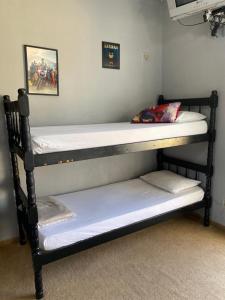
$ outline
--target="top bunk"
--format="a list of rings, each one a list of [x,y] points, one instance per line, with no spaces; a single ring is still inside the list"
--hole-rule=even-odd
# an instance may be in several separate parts
[[[208,124],[204,120],[200,121],[181,123],[136,124],[126,123],[116,123],[85,125],[56,126],[38,127],[30,127],[29,122],[29,101],[25,89],[18,89],[18,100],[12,102],[9,96],[4,96],[4,105],[7,122],[9,141],[11,151],[18,154],[24,161],[26,169],[33,169],[33,167],[72,162],[89,159],[130,153],[171,147],[213,140],[215,139],[215,111],[218,104],[218,95],[214,90],[208,98],[174,99],[165,99],[161,95],[157,103],[162,104],[178,101],[182,103],[182,110],[184,106],[189,111],[193,108],[196,112],[196,106],[200,113],[203,107],[208,107],[209,111],[209,120]]]

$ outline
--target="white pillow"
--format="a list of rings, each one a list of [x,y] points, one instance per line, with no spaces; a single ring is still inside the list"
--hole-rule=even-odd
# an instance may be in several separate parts
[[[176,194],[181,192],[185,190],[196,186],[200,184],[201,182],[196,180],[190,179],[170,171],[164,170],[160,171],[152,172],[140,177],[145,182],[160,188],[169,192],[172,193]]]
[[[175,122],[179,123],[190,122],[199,121],[207,118],[206,116],[197,112],[181,111],[179,111],[178,116]]]

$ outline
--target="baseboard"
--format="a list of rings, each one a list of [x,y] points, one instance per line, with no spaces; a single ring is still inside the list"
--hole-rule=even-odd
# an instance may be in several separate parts
[[[225,231],[225,226],[214,221],[211,221],[212,224],[216,227],[220,229]]]
[[[187,216],[191,219],[197,221],[203,221],[203,219],[201,215],[197,213],[194,212],[189,215]],[[212,221],[211,219],[210,223],[215,227],[224,231],[225,231],[225,226],[216,222],[217,221]]]
[[[0,247],[2,247],[10,245],[17,243],[18,243],[18,237],[16,237],[9,239],[0,241]]]

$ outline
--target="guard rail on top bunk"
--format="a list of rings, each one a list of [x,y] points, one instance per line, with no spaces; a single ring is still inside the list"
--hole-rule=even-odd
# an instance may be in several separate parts
[[[77,161],[122,154],[159,149],[194,143],[205,141],[209,140],[213,134],[212,130],[210,125],[208,134],[204,134],[181,137],[169,138],[151,141],[126,144],[101,147],[86,149],[57,152],[33,155],[30,132],[29,119],[29,101],[25,89],[19,89],[18,101],[10,101],[10,96],[4,96],[5,111],[8,122],[8,129],[10,140],[11,149],[24,161],[25,169],[31,170],[35,167],[46,166],[46,165],[66,163]],[[188,106],[190,110],[194,106],[198,106],[200,112],[202,107],[203,106],[210,106],[211,110],[211,119],[213,123],[213,117],[218,100],[217,91],[213,91],[210,97],[206,98],[186,99],[179,99],[183,106]],[[178,100],[164,100],[162,95],[159,99],[160,104],[174,101]]]
[[[209,226],[209,218],[210,208],[212,200],[211,195],[211,181],[213,173],[213,147],[216,133],[215,128],[216,109],[218,104],[218,96],[216,91],[212,92],[211,96],[207,98],[179,99],[183,106],[187,106],[190,109],[195,106],[199,107],[199,112],[203,106],[210,107],[210,116],[209,120],[208,133],[200,135],[174,138],[129,144],[70,151],[51,153],[41,155],[33,154],[29,120],[29,104],[28,97],[24,89],[19,89],[18,94],[18,100],[10,101],[10,96],[4,96],[4,106],[7,124],[9,143],[12,165],[19,231],[20,243],[23,245],[28,237],[31,247],[35,278],[36,298],[39,299],[43,297],[42,274],[42,266],[50,262],[127,234],[154,224],[179,212],[201,208],[205,208],[204,225]],[[190,172],[195,172],[195,176],[202,172],[206,177],[205,195],[202,201],[193,205],[146,220],[120,228],[80,242],[58,249],[50,251],[44,251],[39,248],[38,227],[38,214],[36,202],[35,184],[33,171],[35,167],[46,165],[94,158],[128,153],[133,152],[152,150],[159,149],[157,157],[158,169],[163,169],[166,164],[169,169],[172,164],[178,174],[182,169],[186,170],[186,176],[189,177]],[[193,143],[202,142],[204,141],[208,142],[208,148],[207,163],[203,165],[169,157],[164,154],[162,148],[178,146]],[[23,161],[26,175],[27,195],[23,191],[20,184],[20,178],[17,158],[17,154]],[[166,100],[160,95],[159,103],[167,103],[176,101],[178,100]]]

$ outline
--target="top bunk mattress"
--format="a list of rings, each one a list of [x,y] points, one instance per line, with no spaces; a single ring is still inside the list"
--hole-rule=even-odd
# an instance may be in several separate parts
[[[195,121],[197,122],[177,123],[168,123],[146,124],[132,124],[127,122],[119,123],[108,123],[104,124],[82,125],[58,126],[35,127],[31,127],[31,132],[33,152],[35,154],[40,154],[73,150],[78,150],[98,147],[109,146],[132,143],[151,141],[162,139],[203,134],[207,133],[207,121]]]

